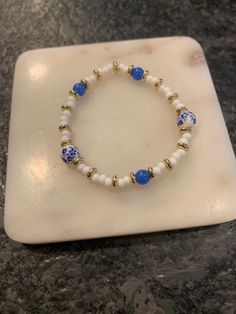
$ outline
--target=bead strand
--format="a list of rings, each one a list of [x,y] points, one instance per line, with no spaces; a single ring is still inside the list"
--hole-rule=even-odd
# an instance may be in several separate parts
[[[107,187],[118,187],[122,188],[129,185],[133,184],[146,185],[151,179],[161,175],[166,169],[170,170],[174,168],[182,157],[186,154],[189,149],[189,143],[192,137],[191,132],[193,126],[196,122],[196,116],[181,102],[177,93],[171,91],[171,88],[165,85],[162,79],[152,75],[150,72],[140,67],[130,66],[115,61],[105,66],[95,69],[92,74],[74,84],[70,92],[66,103],[61,106],[62,111],[61,122],[59,126],[59,130],[61,134],[61,157],[64,162],[77,167],[78,171],[88,178],[91,182],[103,185]],[[135,172],[130,172],[130,174],[122,177],[118,177],[114,174],[111,178],[105,174],[97,173],[97,169],[87,164],[81,156],[78,149],[72,144],[71,137],[70,119],[73,111],[76,108],[78,100],[86,94],[88,89],[94,86],[98,82],[109,77],[111,73],[120,74],[127,74],[136,81],[144,82],[153,87],[166,98],[168,103],[176,110],[177,116],[176,122],[181,135],[176,145],[176,150],[167,158],[157,164],[156,166],[145,169],[141,169]]]

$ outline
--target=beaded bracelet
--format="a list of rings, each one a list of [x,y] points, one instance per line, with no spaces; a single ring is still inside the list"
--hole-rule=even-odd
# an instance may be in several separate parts
[[[189,148],[189,141],[191,137],[191,131],[193,126],[196,122],[196,116],[183,105],[178,98],[178,94],[171,92],[170,88],[164,85],[163,79],[152,76],[148,71],[144,71],[141,67],[127,66],[114,61],[113,63],[93,71],[93,74],[87,77],[74,85],[72,90],[70,91],[67,103],[61,107],[63,111],[59,128],[62,136],[61,139],[61,151],[60,155],[62,160],[67,164],[71,164],[76,167],[89,179],[93,182],[97,182],[106,186],[121,187],[136,183],[141,185],[145,185],[153,178],[160,175],[164,169],[172,169],[180,158],[185,155]],[[136,81],[142,81],[148,83],[158,91],[162,92],[167,99],[173,106],[176,110],[177,114],[177,125],[180,130],[181,136],[177,143],[177,149],[170,157],[165,159],[153,167],[149,167],[148,169],[141,169],[136,172],[131,172],[129,175],[119,178],[115,175],[111,177],[98,173],[97,169],[86,164],[84,160],[80,155],[79,151],[76,146],[73,145],[71,139],[71,130],[69,125],[69,121],[72,111],[76,106],[78,100],[85,95],[88,89],[94,85],[96,81],[100,81],[109,76],[111,72],[118,74],[119,73],[127,74]]]

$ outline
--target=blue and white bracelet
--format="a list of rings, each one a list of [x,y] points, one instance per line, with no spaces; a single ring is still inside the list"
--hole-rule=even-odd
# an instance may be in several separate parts
[[[152,178],[160,175],[164,169],[173,169],[182,156],[184,156],[189,149],[189,141],[191,138],[191,131],[193,126],[196,122],[196,115],[187,109],[179,99],[178,94],[171,92],[170,87],[165,86],[162,79],[152,76],[148,71],[144,71],[141,67],[127,66],[114,61],[113,63],[98,69],[94,70],[92,74],[74,85],[72,90],[69,92],[69,96],[66,104],[62,106],[62,114],[59,129],[61,133],[61,150],[60,155],[62,160],[67,164],[73,165],[92,182],[96,182],[109,187],[123,187],[132,184],[146,185]],[[71,137],[71,130],[69,122],[72,112],[75,108],[79,100],[86,94],[87,90],[97,82],[102,80],[109,76],[112,73],[116,73],[127,74],[136,81],[143,81],[150,85],[158,91],[164,94],[170,104],[173,106],[177,113],[177,125],[179,128],[181,136],[179,138],[175,152],[169,157],[160,162],[155,166],[133,172],[126,176],[118,178],[117,175],[110,177],[104,174],[100,174],[97,169],[86,164],[77,147],[72,144]]]

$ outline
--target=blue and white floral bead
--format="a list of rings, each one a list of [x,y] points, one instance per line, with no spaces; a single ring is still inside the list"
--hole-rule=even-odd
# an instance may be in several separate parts
[[[87,89],[86,85],[81,82],[74,84],[73,89],[74,92],[80,96],[82,96],[86,93],[86,89]]]
[[[195,123],[196,125],[196,117],[194,113],[189,111],[184,111],[182,112],[181,112],[177,118],[177,125],[180,127],[192,127]]]
[[[143,78],[144,70],[140,67],[134,67],[131,71],[131,75],[133,79],[137,80],[141,80]]]
[[[60,157],[61,155],[61,159],[66,163],[72,163],[75,158],[79,158],[80,156],[78,149],[73,145],[68,145],[64,147],[62,147]]]

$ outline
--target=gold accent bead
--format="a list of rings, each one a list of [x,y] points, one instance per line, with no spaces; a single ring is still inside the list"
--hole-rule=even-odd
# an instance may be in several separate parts
[[[66,104],[61,106],[62,111],[67,111],[65,110],[72,111],[72,107],[70,105]]]
[[[166,168],[171,169],[173,168],[173,166],[172,162],[168,159],[164,159],[163,161],[166,167]]]
[[[119,65],[117,61],[114,61],[113,64],[113,71],[116,73],[120,72],[119,71]]]
[[[82,157],[78,157],[76,158],[72,161],[73,165],[77,166],[78,165],[84,162],[84,159]]]
[[[136,182],[135,175],[132,171],[130,174],[130,176],[133,184],[134,183],[135,185]]]
[[[128,67],[128,69],[127,73],[131,76],[132,69],[135,67],[132,65]]]
[[[159,80],[158,78],[154,85],[156,89],[160,89],[159,88],[163,83],[163,79],[160,78]]]
[[[102,76],[100,72],[98,71],[100,70],[94,69],[93,72],[95,76],[98,81],[101,80]]]
[[[191,127],[181,127],[180,130],[181,135],[182,134],[188,132],[189,133],[193,132],[192,131]]]
[[[85,84],[85,86],[88,90],[90,87],[90,86],[87,80],[86,79],[82,79],[81,82],[84,86]]]
[[[177,144],[177,148],[179,148],[185,150],[185,151],[189,150],[189,145],[185,143],[181,142],[178,142]]]
[[[177,109],[176,110],[176,111],[178,115],[182,112],[184,111],[188,111],[188,108],[184,106],[182,107],[181,107]]]
[[[67,124],[63,124],[61,125],[60,125],[58,129],[59,129],[60,133],[61,132],[65,130],[71,131],[70,130],[70,126]]]
[[[175,99],[178,99],[179,95],[176,93],[172,93],[168,98],[168,99],[171,104]]]
[[[145,82],[147,78],[150,74],[151,73],[147,70],[146,70],[143,75],[142,78]]]
[[[69,93],[70,96],[72,96],[77,100],[79,100],[80,96],[77,94],[72,90],[70,90]]]
[[[95,168],[94,168],[90,169],[90,170],[87,174],[87,178],[90,179],[91,179],[93,175],[97,172],[97,169]]]
[[[112,186],[115,187],[117,186],[118,180],[118,178],[115,174],[112,178]]]
[[[152,167],[148,167],[148,171],[153,179],[154,175],[155,177],[154,171]]]
[[[71,144],[72,143],[71,140],[65,140],[67,141],[62,141],[61,143],[61,147],[64,147]]]

